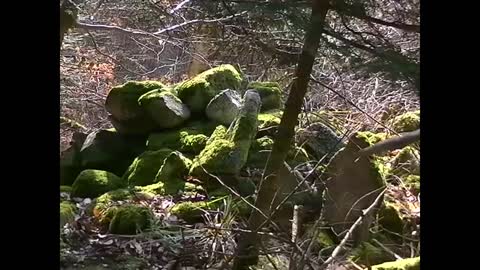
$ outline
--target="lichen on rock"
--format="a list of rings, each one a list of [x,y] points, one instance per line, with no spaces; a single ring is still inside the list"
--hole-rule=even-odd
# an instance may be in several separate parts
[[[275,109],[279,109],[281,106],[281,96],[282,92],[281,92],[279,84],[275,82],[262,82],[256,81],[258,82],[252,82],[248,84],[247,89],[252,89],[258,92],[261,98],[262,105],[261,106],[261,111],[265,111]]]

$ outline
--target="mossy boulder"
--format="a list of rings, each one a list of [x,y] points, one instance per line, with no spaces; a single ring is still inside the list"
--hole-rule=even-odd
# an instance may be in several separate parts
[[[420,257],[416,257],[412,258],[408,258],[395,261],[387,262],[385,262],[381,264],[372,266],[371,270],[420,270]]]
[[[334,130],[320,122],[316,122],[303,129],[298,129],[296,139],[297,144],[305,148],[308,152],[313,154],[318,160],[322,159],[326,162],[337,152],[346,145],[342,141],[342,137],[337,134]]]
[[[365,265],[367,264],[371,265],[378,264],[395,259],[391,254],[387,252],[383,249],[375,246],[368,242],[363,242],[357,247],[352,250],[350,257],[351,260],[356,262],[356,263]]]
[[[67,193],[71,193],[72,189],[72,187],[70,186],[65,185],[61,185],[60,188],[60,192]]]
[[[239,173],[242,167],[246,164],[250,147],[252,142],[256,135],[257,127],[257,119],[260,106],[260,98],[258,94],[252,91],[247,91],[245,95],[243,106],[240,113],[225,134],[223,134],[222,128],[218,128],[215,135],[215,139],[210,138],[205,148],[194,160],[190,170],[189,174],[198,177],[202,180],[206,180],[210,178],[204,171],[204,169],[211,174],[216,175],[235,175]],[[216,183],[216,180],[209,183]]]
[[[95,169],[108,171],[120,176],[123,175],[136,156],[137,156],[145,150],[145,144],[146,138],[142,136],[129,136],[123,135],[113,130],[98,130],[100,131],[90,133],[87,137],[82,146],[79,155],[81,169]]]
[[[161,195],[172,194],[167,192],[170,188],[171,191],[171,185],[169,188],[167,184],[167,189],[165,188],[165,184],[162,182],[158,182],[153,184],[145,186],[139,186],[135,187],[135,191],[137,192],[141,192],[143,194],[147,194],[150,196]],[[186,195],[190,194],[205,193],[205,191],[203,187],[189,182],[184,182],[179,185],[180,186],[179,191],[178,193]],[[176,193],[174,192],[174,194],[178,194]]]
[[[213,132],[217,125],[216,123],[212,122],[195,121],[189,123],[184,127],[180,129],[155,133],[151,133],[148,138],[146,145],[148,150],[158,150],[164,148],[181,151],[182,153],[197,154],[205,147],[208,137]]]
[[[152,217],[153,219],[153,214],[149,208],[143,206],[127,204],[120,206],[116,209],[112,219],[109,226],[109,232],[113,234],[132,235],[136,234],[148,228],[151,223]]]
[[[151,151],[154,150],[158,150],[163,148],[167,148],[180,151],[185,153],[198,154],[205,148],[208,138],[205,134],[194,134],[198,132],[192,132],[188,130],[181,130],[179,131],[173,131],[162,133],[151,133],[147,141],[147,149]]]
[[[126,120],[121,120],[117,119],[112,115],[108,115],[108,119],[118,133],[126,135],[145,135],[149,133],[158,129],[158,127],[154,120],[147,114],[144,114],[143,116],[132,119]]]
[[[242,81],[241,75],[238,72],[232,65],[221,65],[203,72],[191,79],[180,84],[175,87],[175,91],[177,91],[179,98],[188,106],[192,113],[203,114],[207,105],[213,97],[221,91],[227,89],[239,89]]]
[[[405,185],[413,194],[418,195],[420,191],[420,175],[408,175],[403,177],[402,176],[402,181],[403,181]]]
[[[374,157],[357,157],[357,154],[360,149],[370,146],[366,138],[357,132],[351,135],[348,142],[344,148],[338,152],[331,160],[323,175],[321,180],[326,183],[325,196],[325,201],[323,209],[323,216],[328,223],[337,234],[346,230],[362,215],[362,211],[367,208],[373,203],[381,189],[385,184],[385,180],[377,161]],[[369,222],[363,222],[360,230],[354,231],[353,239],[355,243],[363,241],[366,235],[363,233],[368,232]]]
[[[231,124],[237,116],[240,110],[241,106],[241,98],[237,91],[231,89],[227,89],[222,91],[213,98],[208,104],[205,111],[208,118],[219,123],[227,126]]]
[[[185,122],[190,116],[190,111],[186,105],[182,103],[182,101],[170,92],[161,90],[154,90],[142,95],[139,99],[139,104],[147,111],[149,115],[156,123],[160,128],[165,129],[173,128],[179,126]]]
[[[114,174],[106,171],[98,170],[88,169],[81,172],[73,183],[72,188],[71,197],[91,198],[95,198],[109,191],[113,190],[127,186],[126,181]]]
[[[143,186],[148,185],[154,183],[155,178],[165,159],[173,150],[167,149],[161,149],[156,151],[146,151],[136,158],[130,166],[123,176],[130,186]]]
[[[379,224],[384,228],[391,232],[393,232],[401,235],[403,233],[404,223],[402,219],[402,217],[399,210],[394,203],[393,203],[386,201],[382,206],[378,214],[378,216]]]
[[[396,176],[412,175],[412,174],[416,175],[420,175],[420,153],[414,148],[410,146],[404,148],[392,159],[391,164],[391,168],[390,173]]]
[[[75,215],[78,209],[77,208],[73,203],[66,201],[62,201],[64,202],[60,202],[60,227],[62,227],[66,224],[74,221],[75,219]]]
[[[253,89],[259,93],[262,102],[261,111],[264,111],[281,108],[281,98],[282,92],[281,92],[279,84],[275,82],[250,82],[247,87],[249,89]]]
[[[228,129],[224,126],[222,125],[218,125],[208,139],[206,143],[206,145],[208,145],[212,143],[214,141],[218,139],[225,139],[227,132]]]
[[[392,126],[395,131],[400,133],[403,132],[408,132],[413,131],[420,128],[420,111],[414,111],[412,112],[408,112],[403,114],[396,117],[392,120]]]
[[[60,158],[60,185],[71,185],[75,179],[82,170],[81,165],[81,156],[80,151],[84,142],[88,135],[80,132],[75,132],[72,136],[70,147],[61,153]]]
[[[192,161],[184,156],[181,152],[175,151],[166,157],[163,164],[155,177],[155,182],[162,182],[166,194],[170,194],[174,195],[184,190],[186,183],[184,177],[188,175],[189,169],[192,163]]]
[[[251,166],[257,168],[264,168],[268,159],[274,143],[273,139],[267,136],[264,136],[253,141],[250,149],[248,158],[247,162],[248,166]],[[289,165],[294,166],[305,162],[309,160],[310,158],[306,150],[298,146],[294,143],[288,153],[286,161]]]
[[[170,214],[174,215],[181,219],[182,219],[188,223],[192,223],[200,221],[206,210],[210,210],[218,206],[218,205],[222,201],[216,200],[212,201],[189,202],[189,201],[178,203],[169,210]]]
[[[167,90],[166,86],[160,82],[156,81],[129,81],[123,84],[113,87],[109,92],[105,102],[105,108],[114,118],[120,121],[125,121],[142,118],[145,114],[145,112],[138,102],[138,100],[143,94],[156,89],[163,91]]]

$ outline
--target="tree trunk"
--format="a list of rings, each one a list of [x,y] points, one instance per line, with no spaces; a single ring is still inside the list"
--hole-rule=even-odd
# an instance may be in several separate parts
[[[301,111],[303,100],[306,93],[312,69],[329,6],[329,0],[314,0],[312,4],[312,9],[309,28],[307,31],[305,41],[295,74],[295,78],[290,91],[282,118],[278,130],[270,157],[268,161],[255,205],[260,210],[269,217],[271,210],[270,206],[275,209],[276,205],[271,205],[279,185],[277,175],[282,167],[290,147],[294,133],[294,129],[298,121],[298,115]],[[248,265],[256,264],[258,260],[257,234],[255,232],[260,230],[266,221],[263,215],[254,209],[248,221],[248,228],[254,232],[250,233],[245,233],[241,235],[233,267],[234,270],[246,269]]]

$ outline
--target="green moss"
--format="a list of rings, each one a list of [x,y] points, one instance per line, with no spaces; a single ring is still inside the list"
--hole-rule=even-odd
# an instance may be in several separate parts
[[[72,203],[71,202],[63,201],[64,202],[60,202],[60,227],[62,227],[66,224],[71,222],[74,221],[76,212],[78,210],[76,206]]]
[[[134,160],[130,167],[126,172],[123,177],[128,183],[131,186],[143,186],[148,185],[154,183],[156,174],[157,174],[165,159],[173,150],[167,149],[161,149],[156,151],[146,151]]]
[[[221,125],[220,125],[216,127],[214,131],[209,138],[206,143],[206,145],[208,145],[212,143],[214,141],[218,139],[225,139],[227,133],[227,129],[225,126]]]
[[[126,181],[112,173],[106,171],[98,170],[92,170],[88,169],[81,172],[74,182],[72,186],[71,197],[84,197],[94,198],[109,191],[124,187],[127,185]]]
[[[220,65],[220,66],[210,69],[199,74],[193,78],[182,83],[175,87],[175,89],[178,93],[178,97],[186,104],[193,113],[202,113],[211,99],[222,90],[227,89],[239,89],[242,79],[237,70],[231,65]]]
[[[60,192],[71,193],[72,189],[72,187],[70,186],[63,185],[61,186],[60,187]]]
[[[420,173],[419,156],[419,152],[412,147],[409,146],[402,149],[394,158],[391,163],[391,174],[398,176],[410,175],[411,174],[419,175]]]
[[[138,99],[144,94],[155,89],[162,89],[160,91],[168,89],[161,82],[155,81],[129,81],[124,84],[113,87],[108,94],[105,104],[107,111],[120,121],[134,119],[144,115],[144,110],[139,106]]]
[[[184,220],[189,223],[195,222],[200,220],[205,211],[214,208],[218,204],[217,200],[210,202],[185,202],[179,203],[174,206],[170,209],[170,214],[174,215]]]
[[[368,242],[362,242],[359,246],[352,250],[350,257],[351,260],[359,264],[367,265],[371,265],[378,264],[394,259],[391,255],[382,249],[373,245]]]
[[[166,91],[163,89],[156,89],[146,93],[139,97],[138,101],[139,105],[145,108],[153,101],[154,101],[165,96],[171,97],[172,98],[181,104],[181,100],[172,93],[173,92]]]
[[[261,111],[265,111],[273,109],[277,109],[281,107],[281,96],[282,92],[281,92],[279,84],[274,82],[253,82],[248,85],[247,89],[255,89],[259,94],[261,98],[262,104]]]
[[[389,231],[400,234],[404,233],[403,232],[403,228],[404,224],[398,209],[395,206],[395,204],[389,202],[385,202],[385,203],[380,210],[378,214],[379,222],[380,225]]]
[[[416,111],[412,112],[408,112],[404,114],[398,116],[393,119],[392,122],[393,129],[397,132],[406,132],[413,131],[419,128],[420,126],[420,113],[419,111]]]
[[[413,258],[408,258],[390,262],[386,262],[379,265],[372,266],[372,270],[420,270],[420,257],[415,257]]]
[[[170,194],[174,195],[185,189],[185,182],[184,178],[188,173],[190,167],[192,163],[192,161],[184,156],[180,152],[176,151],[170,154],[165,160],[162,166],[155,177],[155,182],[164,182],[163,188],[166,194]]]
[[[416,194],[418,194],[420,191],[420,176],[418,175],[407,175],[407,176],[403,178],[403,182],[405,183],[406,187]]]
[[[231,140],[236,143],[244,141],[252,142],[256,135],[258,120],[257,118],[258,112],[250,112],[246,113],[242,111],[236,119],[233,124],[233,128],[229,128],[225,138]]]
[[[95,199],[88,210],[93,216],[99,220],[101,224],[108,224],[113,216],[111,212],[107,215],[107,212],[113,202],[131,199],[134,195],[131,189],[123,188],[121,189],[113,190],[106,193],[102,195]]]
[[[190,174],[193,175],[204,175],[202,167],[211,172],[231,174],[237,172],[241,168],[238,168],[236,162],[230,163],[232,157],[231,155],[235,149],[235,144],[230,141],[222,139],[217,139],[210,144],[195,158],[191,167]]]
[[[375,144],[388,138],[388,135],[385,133],[374,133],[369,131],[366,131],[362,132],[358,132],[356,137],[364,139],[368,144],[368,146],[374,145]]]
[[[168,194],[165,189],[165,185],[162,181],[157,183],[146,186],[141,186],[135,187],[135,190],[143,193],[155,195],[161,195]],[[188,182],[184,182],[182,185],[182,190],[184,194],[191,193],[204,193],[204,191],[203,187]]]
[[[178,150],[184,153],[198,154],[205,146],[208,140],[208,136],[212,133],[216,126],[211,123],[200,123],[194,122],[188,126],[178,130],[150,134],[147,143],[147,149],[151,151],[154,150],[158,150],[164,148],[168,148],[174,150]]]
[[[322,231],[319,232],[316,239],[317,243],[321,246],[321,248],[334,246],[336,244],[335,242],[330,236],[327,232],[322,230]]]
[[[264,136],[253,141],[250,149],[247,164],[254,167],[259,168],[263,168],[267,161],[270,153],[273,148],[274,140],[266,136]],[[290,165],[294,166],[308,161],[310,158],[306,150],[293,144],[290,149],[288,153],[286,161]]]
[[[115,213],[110,223],[109,228],[109,232],[113,234],[118,234],[131,235],[136,234],[140,231],[144,230],[148,228],[153,217],[153,214],[149,208],[147,207],[135,205],[122,205],[116,209]]]
[[[283,113],[282,111],[278,110],[274,110],[266,112],[265,112],[258,114],[258,126],[259,130],[268,128],[279,125],[281,121],[281,117]]]

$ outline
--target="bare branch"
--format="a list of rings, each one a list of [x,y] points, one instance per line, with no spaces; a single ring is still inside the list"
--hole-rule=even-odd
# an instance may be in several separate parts
[[[176,6],[176,7],[169,11],[169,14],[173,14],[174,13],[178,10],[180,9],[186,4],[192,0],[185,0],[183,1]]]

